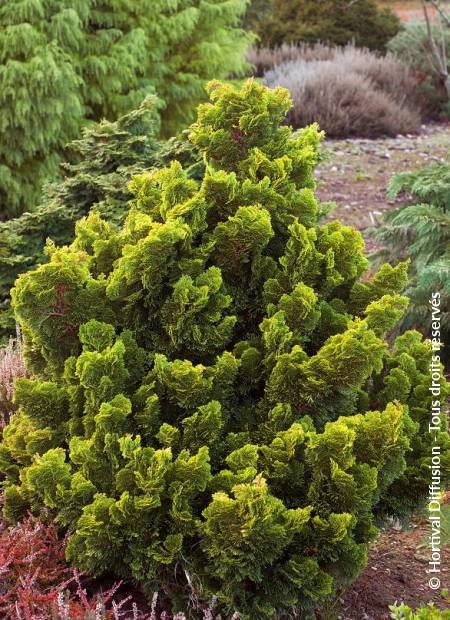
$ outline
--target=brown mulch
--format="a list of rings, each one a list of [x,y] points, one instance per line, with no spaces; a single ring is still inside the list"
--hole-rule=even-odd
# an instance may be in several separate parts
[[[399,8],[394,10],[402,22],[416,21],[425,19],[424,18],[423,8],[412,8],[403,9]],[[428,7],[428,13],[431,20],[435,20],[438,18],[438,14],[436,10],[432,7]]]
[[[429,586],[427,573],[429,548],[422,543],[428,534],[426,521],[418,521],[411,530],[393,529],[381,533],[370,549],[368,566],[352,587],[341,600],[342,620],[389,620],[389,606],[396,602],[403,602],[416,609],[420,604],[433,601],[437,607],[444,608],[449,607],[441,596],[441,591],[450,586],[450,551],[448,547],[442,549],[441,580],[441,590],[432,590]]]

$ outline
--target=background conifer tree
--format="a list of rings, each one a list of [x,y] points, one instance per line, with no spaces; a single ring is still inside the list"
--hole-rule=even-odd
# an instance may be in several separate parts
[[[83,28],[80,15],[86,15],[87,2],[83,0],[72,2],[64,2],[45,0],[19,0],[0,3],[0,130],[2,137],[0,145],[0,219],[13,216],[33,206],[44,180],[56,175],[58,158],[66,142],[76,135],[84,112],[80,89],[81,82],[71,58],[83,45]]]
[[[251,0],[248,5],[247,10],[244,17],[244,26],[247,30],[257,32],[259,23],[265,18],[266,18],[268,13],[274,10],[273,0]]]
[[[0,220],[36,208],[44,181],[57,177],[60,157],[67,142],[77,135],[84,120],[114,120],[139,105],[147,95],[156,93],[161,101],[162,132],[166,136],[172,135],[192,122],[196,104],[205,97],[204,83],[213,77],[224,78],[231,73],[238,75],[247,67],[243,56],[252,37],[239,28],[247,0],[143,0],[137,3],[126,0],[9,0],[0,6],[0,128],[3,137],[0,149]]]
[[[384,215],[381,227],[374,231],[375,238],[383,245],[373,258],[376,265],[386,260],[395,263],[406,259],[410,260],[409,272],[410,280],[405,293],[412,300],[402,323],[402,329],[414,327],[426,329],[427,333],[431,332],[430,291],[440,295],[440,317],[442,341],[447,344],[450,340],[450,157],[446,161],[437,163],[417,171],[394,176],[390,184],[389,192],[392,199],[403,193],[413,198],[412,203],[390,211]],[[450,358],[447,345],[442,352],[446,359]]]

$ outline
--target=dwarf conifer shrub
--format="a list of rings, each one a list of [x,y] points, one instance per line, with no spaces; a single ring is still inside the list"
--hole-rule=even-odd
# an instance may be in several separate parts
[[[190,139],[203,153],[207,169],[201,182],[191,179],[176,160],[166,169],[139,174],[130,184],[135,201],[122,229],[116,230],[94,213],[78,223],[75,241],[70,246],[52,250],[50,262],[18,278],[12,301],[24,333],[27,361],[36,378],[16,382],[18,410],[5,430],[0,451],[0,468],[6,474],[4,516],[13,521],[30,509],[39,514],[44,506],[69,533],[67,558],[92,575],[108,571],[139,582],[147,593],[162,592],[170,611],[189,613],[189,600],[217,601],[215,612],[250,620],[288,617],[294,609],[304,619],[341,584],[351,582],[365,565],[368,543],[376,533],[375,518],[406,512],[427,496],[430,452],[428,427],[430,346],[415,332],[407,332],[389,347],[384,337],[399,320],[408,303],[399,293],[406,285],[406,265],[384,266],[370,279],[361,279],[368,266],[360,233],[335,221],[319,227],[313,177],[321,136],[315,124],[295,135],[283,122],[291,104],[285,89],[270,90],[250,80],[239,92],[215,82],[210,87],[212,102],[201,106]],[[450,442],[444,426],[439,436],[443,472],[448,473]]]
[[[163,167],[175,157],[184,164],[190,176],[201,177],[203,168],[200,156],[184,135],[164,142],[158,140],[159,121],[155,98],[150,96],[145,99],[140,106],[113,122],[105,120],[92,124],[83,130],[81,137],[68,145],[67,150],[71,161],[60,165],[65,178],[46,186],[42,203],[33,211],[0,223],[0,340],[15,330],[15,322],[10,305],[10,291],[18,275],[48,260],[45,250],[47,240],[58,246],[73,242],[76,222],[92,211],[100,214],[106,220],[116,225],[122,224],[128,209],[128,202],[133,196],[127,186],[133,176],[153,168]]]

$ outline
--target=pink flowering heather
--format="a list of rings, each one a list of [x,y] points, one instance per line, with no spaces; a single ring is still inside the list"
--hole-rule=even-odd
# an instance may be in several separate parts
[[[30,517],[14,527],[6,527],[4,523],[0,523],[0,618],[7,618],[11,620],[147,620],[151,617],[138,609],[131,596],[121,597],[117,593],[121,586],[121,582],[105,590],[73,569],[68,566],[65,559],[65,541],[59,538],[56,528],[53,524],[46,525],[34,517]],[[90,586],[91,594],[86,591],[85,582]]]
[[[0,349],[0,430],[7,423],[10,416],[16,408],[13,401],[15,379],[28,376],[24,361],[23,352],[23,343],[22,336],[18,328],[16,338],[10,338],[8,345],[4,348]]]

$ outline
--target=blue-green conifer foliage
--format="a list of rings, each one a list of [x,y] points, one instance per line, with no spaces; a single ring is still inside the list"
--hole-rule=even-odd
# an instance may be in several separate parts
[[[253,37],[239,27],[248,0],[7,0],[0,4],[0,128],[2,139],[0,146],[0,221],[37,207],[43,183],[58,176],[58,164],[68,142],[79,135],[81,124],[91,120],[100,121],[105,118],[111,121],[139,106],[146,96],[154,93],[159,97],[163,135],[171,136],[194,120],[196,104],[206,98],[205,81],[241,74],[246,68],[245,51]]]

